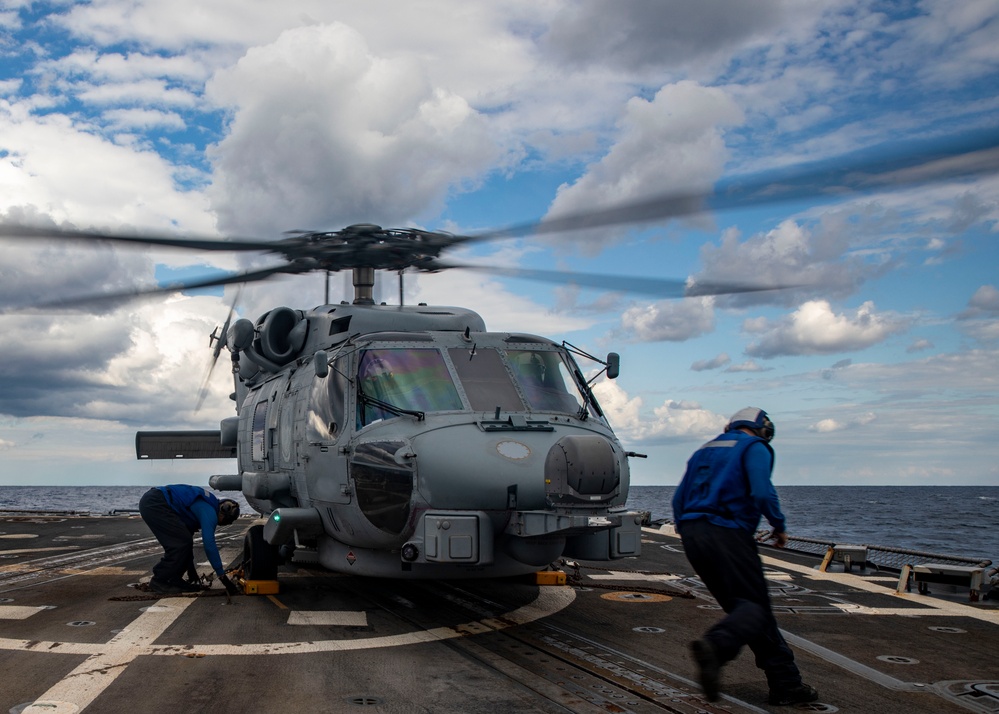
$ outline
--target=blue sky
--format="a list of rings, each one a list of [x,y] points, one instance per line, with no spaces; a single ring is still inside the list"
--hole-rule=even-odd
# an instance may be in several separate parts
[[[703,191],[745,175],[870,154],[878,147],[996,129],[999,112],[999,5],[994,0],[803,3],[786,0],[642,1],[498,0],[482,3],[292,0],[284,2],[97,0],[88,3],[0,1],[0,220],[103,230],[145,230],[272,239],[291,229],[333,229],[360,222],[473,232],[676,192]],[[764,407],[777,424],[776,484],[999,484],[999,453],[992,442],[999,425],[999,177],[987,174],[898,190],[807,199],[696,215],[639,227],[594,230],[494,242],[450,258],[508,266],[665,278],[804,284],[803,288],[743,297],[664,300],[453,271],[407,277],[406,302],[457,304],[479,310],[489,327],[563,338],[594,354],[621,353],[622,377],[598,384],[598,396],[626,447],[650,456],[633,462],[634,483],[675,485],[688,455],[745,405]],[[226,369],[215,369],[209,403],[195,415],[196,394],[209,362],[208,333],[226,318],[229,291],[156,299],[113,309],[0,315],[0,484],[139,484],[202,479],[229,463],[138,463],[131,446],[135,429],[210,428],[231,413]],[[10,306],[168,280],[197,271],[245,269],[251,259],[20,242],[0,244],[0,304]],[[322,301],[322,278],[301,277],[262,284],[242,294],[239,312],[251,318],[276,305],[309,307]]]

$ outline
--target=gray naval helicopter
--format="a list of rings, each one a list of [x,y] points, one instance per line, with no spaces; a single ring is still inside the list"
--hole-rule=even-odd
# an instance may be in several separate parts
[[[586,353],[537,335],[488,331],[480,315],[462,307],[377,305],[372,298],[373,268],[353,268],[354,302],[303,310],[278,306],[255,320],[238,319],[220,337],[232,358],[237,416],[223,420],[219,432],[139,432],[135,441],[139,458],[237,457],[238,473],[212,476],[210,486],[219,491],[239,491],[268,521],[248,531],[244,560],[247,579],[271,579],[276,562],[275,551],[334,570],[369,576],[425,578],[497,577],[533,572],[564,555],[605,561],[639,554],[641,515],[626,510],[630,457],[615,436],[574,358]],[[383,247],[389,242],[421,240],[410,231],[384,231],[376,226],[353,226],[331,236],[309,236],[306,240]],[[618,357],[611,353],[602,369],[612,378],[618,375]]]
[[[275,307],[257,318],[230,320],[212,336],[213,366],[223,350],[230,352],[236,415],[223,420],[218,431],[139,431],[135,446],[139,459],[236,458],[237,472],[212,476],[209,484],[219,491],[239,491],[267,520],[248,529],[244,546],[244,576],[249,580],[273,580],[281,559],[315,563],[333,571],[388,578],[461,578],[510,576],[535,572],[562,557],[607,561],[640,555],[642,514],[628,510],[629,459],[642,456],[623,448],[590,388],[597,377],[617,378],[621,363],[615,352],[600,360],[569,344],[532,334],[489,331],[480,315],[468,308],[418,305],[400,305],[374,304],[374,271],[425,271],[465,268],[530,279],[670,297],[731,294],[801,286],[744,283],[724,284],[463,265],[441,259],[446,250],[475,242],[658,220],[702,211],[804,199],[821,194],[880,190],[995,171],[999,165],[999,137],[993,132],[915,150],[871,154],[730,183],[711,193],[659,196],[642,202],[470,236],[362,224],[331,232],[301,232],[276,241],[217,240],[163,235],[127,235],[0,224],[0,237],[88,241],[206,251],[250,251],[282,256],[283,260],[269,267],[148,290],[137,289],[95,296],[93,301],[111,301],[213,286],[248,284],[280,274],[351,270],[355,292],[353,301],[311,308]],[[33,306],[42,308],[84,304],[80,297]]]

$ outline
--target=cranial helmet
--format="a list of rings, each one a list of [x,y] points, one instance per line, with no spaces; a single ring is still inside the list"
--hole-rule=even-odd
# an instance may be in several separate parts
[[[219,525],[228,525],[234,522],[240,516],[240,509],[239,505],[235,500],[229,499],[222,499],[219,504]]]
[[[772,440],[775,434],[775,428],[773,423],[769,418],[766,412],[761,409],[753,407],[747,407],[735,413],[730,420],[725,430],[727,432],[744,427],[756,431],[759,436],[768,442]]]

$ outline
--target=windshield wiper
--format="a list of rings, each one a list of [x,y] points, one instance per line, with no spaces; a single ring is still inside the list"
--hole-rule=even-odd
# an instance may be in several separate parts
[[[405,415],[413,416],[420,421],[425,420],[425,411],[405,409],[366,394],[362,389],[358,389],[358,396],[362,404],[375,406],[398,416]]]

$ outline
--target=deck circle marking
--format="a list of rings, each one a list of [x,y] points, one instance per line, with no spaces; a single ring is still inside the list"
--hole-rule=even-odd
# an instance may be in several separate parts
[[[963,634],[967,632],[966,630],[959,628],[955,627],[939,626],[932,626],[927,629],[932,631],[941,633],[958,634]]]
[[[345,700],[347,703],[358,706],[378,706],[382,704],[382,700],[380,698],[369,696],[362,696],[358,697],[350,697]]]
[[[914,665],[919,663],[919,660],[913,658],[895,655],[881,655],[876,657],[878,660],[894,664]]]
[[[602,599],[620,602],[667,602],[673,599],[672,597],[654,593],[628,592],[614,592],[600,595]]]
[[[633,628],[633,631],[643,633],[658,634],[666,632],[665,628],[661,628],[652,626],[641,626]]]
[[[131,651],[134,656],[149,655],[186,656],[192,653],[207,655],[274,655],[375,649],[441,641],[494,631],[498,631],[539,620],[554,614],[569,606],[576,598],[575,592],[572,588],[540,589],[534,600],[498,618],[487,618],[462,624],[361,639],[297,641],[267,643],[194,645],[180,644],[160,645],[150,644],[136,645]],[[34,642],[27,646],[24,641],[0,638],[0,650],[17,650],[48,651],[63,653],[70,651],[103,656],[106,651],[110,651],[116,646],[93,643],[68,643]],[[157,605],[142,609],[146,616],[173,610],[183,610],[195,600],[183,601],[181,608]]]

